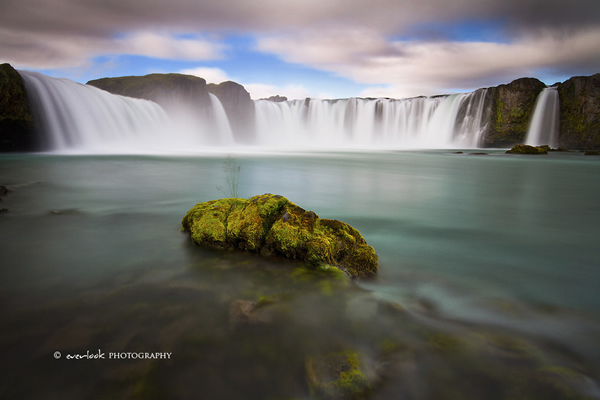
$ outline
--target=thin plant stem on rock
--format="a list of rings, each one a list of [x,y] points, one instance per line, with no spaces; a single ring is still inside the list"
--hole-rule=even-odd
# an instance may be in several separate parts
[[[229,157],[224,163],[223,171],[227,174],[226,179],[226,187],[221,186],[217,186],[217,189],[223,193],[227,198],[232,198],[236,199],[239,198],[238,185],[239,187],[239,178],[241,167],[240,165],[236,163],[235,159]]]

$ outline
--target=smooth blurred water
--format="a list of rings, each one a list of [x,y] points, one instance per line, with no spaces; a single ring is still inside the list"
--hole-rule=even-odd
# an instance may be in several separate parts
[[[515,156],[492,150],[487,157],[438,151],[419,152],[232,154],[241,167],[239,192],[243,198],[264,193],[277,193],[324,218],[341,219],[358,229],[379,254],[380,270],[377,279],[357,283],[381,299],[392,301],[428,318],[488,325],[543,337],[597,362],[600,356],[598,337],[600,322],[600,254],[597,231],[600,226],[600,158],[584,156],[580,153],[553,153],[546,156]],[[0,253],[2,257],[0,272],[1,308],[5,315],[18,316],[18,312],[54,302],[76,300],[95,291],[121,289],[135,282],[161,282],[189,273],[192,264],[216,255],[191,245],[188,235],[179,232],[181,219],[195,203],[222,197],[217,187],[225,185],[224,155],[194,157],[7,155],[0,157],[0,183],[12,189],[0,205],[10,211],[0,216]],[[194,279],[205,282],[213,278],[201,272]]]

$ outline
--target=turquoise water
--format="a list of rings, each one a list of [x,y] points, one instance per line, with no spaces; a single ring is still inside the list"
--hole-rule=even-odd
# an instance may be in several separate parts
[[[281,194],[323,218],[342,219],[358,229],[379,254],[380,270],[375,280],[358,282],[348,303],[355,306],[366,292],[371,302],[390,302],[405,310],[403,318],[433,329],[468,335],[471,331],[490,330],[520,338],[563,361],[586,376],[585,394],[597,396],[598,367],[600,359],[600,248],[598,244],[600,221],[600,158],[574,153],[552,153],[547,156],[516,156],[493,150],[485,157],[441,151],[232,155],[241,166],[239,191],[242,198],[264,193]],[[180,220],[195,203],[224,196],[216,187],[225,185],[224,155],[191,157],[7,155],[0,157],[0,183],[12,189],[0,205],[9,211],[0,215],[2,266],[0,270],[2,349],[10,349],[15,375],[36,366],[41,384],[7,391],[17,398],[35,398],[48,387],[57,399],[121,389],[109,376],[113,366],[89,366],[78,372],[67,361],[51,359],[53,350],[78,351],[94,347],[133,348],[138,343],[191,350],[178,342],[174,345],[164,337],[185,327],[190,305],[207,304],[214,312],[201,307],[192,311],[204,320],[192,323],[195,337],[227,337],[230,344],[214,344],[221,350],[240,338],[226,329],[229,305],[238,298],[253,300],[290,289],[284,278],[263,271],[261,281],[254,281],[257,270],[275,271],[288,262],[236,254],[224,255],[196,248],[180,229]],[[225,369],[248,371],[234,354],[212,355],[211,362],[221,365],[206,385],[215,398],[234,398],[245,392],[248,398],[307,397],[301,370],[303,351],[284,341],[281,358],[265,355],[264,371],[248,362],[254,380],[279,373],[283,383],[269,391],[262,385],[237,382],[229,392]],[[269,332],[276,337],[293,337],[291,326],[311,326],[335,333],[334,316],[339,303],[313,305],[312,297],[300,296],[287,323]],[[340,335],[355,345],[369,348],[364,336],[381,338],[387,329],[400,331],[387,315],[369,322],[376,334],[353,324],[374,310],[359,305]],[[159,364],[164,387],[194,387],[191,371],[176,364]],[[399,389],[385,381],[373,398],[445,398],[439,394],[418,389]],[[132,315],[147,315],[149,309],[175,313],[179,322],[164,334],[165,323],[132,323]],[[432,357],[437,361],[418,367],[431,372],[446,361]],[[46,371],[58,362],[66,367],[61,376]],[[306,334],[304,350],[321,340]],[[69,374],[78,374],[79,386],[70,389]],[[191,398],[182,388],[170,398]],[[165,296],[177,303],[163,311]],[[442,377],[422,372],[424,382]],[[286,358],[299,364],[286,371]],[[252,349],[260,348],[261,339],[256,336]],[[417,341],[398,333],[403,342]],[[138,371],[132,381],[147,375]],[[122,330],[113,327],[127,321]],[[11,386],[9,377],[0,383]]]

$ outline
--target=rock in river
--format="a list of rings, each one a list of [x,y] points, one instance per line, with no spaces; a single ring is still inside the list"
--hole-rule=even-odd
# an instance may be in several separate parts
[[[343,222],[336,220],[322,219],[315,213],[301,208],[282,196],[270,194],[263,194],[248,199],[228,198],[200,203],[193,207],[182,220],[184,230],[189,231],[192,239],[197,244],[211,248],[224,249],[235,248],[268,256],[273,255],[281,255],[289,258],[303,260],[315,265],[329,265],[337,267],[351,277],[368,277],[376,274],[378,267],[378,258],[373,247],[369,246],[358,230]]]

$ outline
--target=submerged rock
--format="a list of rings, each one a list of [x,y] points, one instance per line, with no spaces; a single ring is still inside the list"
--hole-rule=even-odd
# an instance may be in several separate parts
[[[247,300],[240,300],[242,299],[233,301],[230,305],[229,316],[229,321],[231,326],[235,327],[240,325],[255,324],[268,321],[267,319],[258,312],[257,303]]]
[[[265,194],[246,199],[227,198],[200,203],[193,207],[182,220],[183,229],[189,232],[194,243],[212,248],[223,249],[234,248],[261,254],[265,256],[278,255],[306,261],[314,265],[333,265],[353,278],[374,276],[378,268],[378,258],[373,247],[369,246],[358,230],[341,221],[320,218],[316,213],[301,208],[282,196],[270,194]]]
[[[547,154],[548,149],[547,146],[540,146],[536,147],[523,144],[517,144],[505,153],[514,154]]]
[[[584,155],[600,155],[600,152],[592,150],[589,150],[585,152]]]
[[[353,351],[343,351],[345,352],[334,353],[307,358],[305,366],[306,370],[307,380],[312,398],[332,400],[336,400],[349,399],[356,400],[368,398],[371,387],[369,380],[365,374],[359,354]]]

